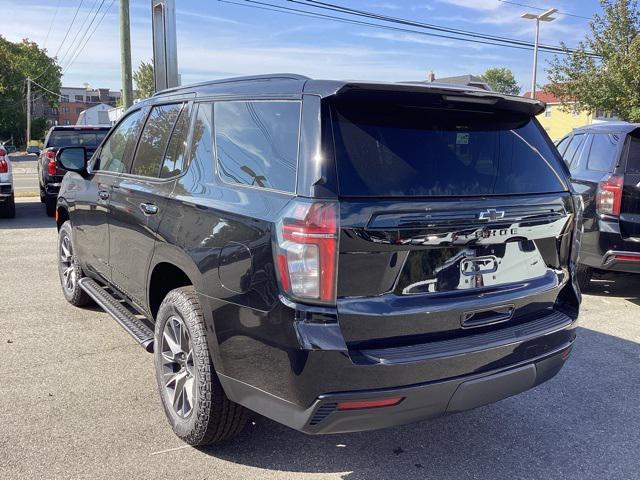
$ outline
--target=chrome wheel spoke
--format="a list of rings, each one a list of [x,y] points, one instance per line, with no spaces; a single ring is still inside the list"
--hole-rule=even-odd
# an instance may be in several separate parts
[[[165,390],[167,398],[176,414],[181,417],[185,418],[191,413],[195,400],[195,372],[191,342],[189,332],[181,318],[172,315],[165,323],[162,336],[162,344],[159,352],[161,365],[161,380]]]

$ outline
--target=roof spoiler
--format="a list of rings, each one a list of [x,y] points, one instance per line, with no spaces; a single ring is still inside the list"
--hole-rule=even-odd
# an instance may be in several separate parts
[[[332,93],[327,92],[329,96],[333,95],[342,97],[361,98],[365,96],[377,97],[381,100],[387,99],[391,96],[409,99],[415,95],[420,97],[424,95],[433,96],[439,96],[444,103],[460,103],[460,105],[484,105],[500,110],[514,111],[532,116],[538,115],[544,111],[546,106],[543,102],[522,97],[505,95],[480,89],[430,85],[426,84],[402,83],[395,84],[383,83],[371,83],[349,82],[342,85]]]

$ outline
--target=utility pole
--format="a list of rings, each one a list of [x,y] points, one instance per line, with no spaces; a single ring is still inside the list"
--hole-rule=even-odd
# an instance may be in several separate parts
[[[28,146],[30,141],[31,133],[31,80],[28,76],[26,80],[27,86],[27,92],[26,96],[27,100],[26,109],[26,146]]]
[[[532,79],[531,94],[531,98],[535,100],[536,86],[537,68],[538,54],[539,36],[540,22],[550,22],[556,19],[551,16],[559,10],[552,8],[538,15],[531,13],[526,13],[520,16],[522,18],[536,21],[536,29],[534,46],[533,57]]]
[[[129,0],[120,0],[120,29],[122,84],[122,89],[123,105],[125,110],[129,108],[133,102],[132,76],[131,55],[130,25],[129,12]]]

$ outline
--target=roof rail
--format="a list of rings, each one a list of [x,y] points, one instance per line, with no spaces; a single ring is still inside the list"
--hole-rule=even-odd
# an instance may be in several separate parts
[[[153,96],[156,96],[181,90],[186,89],[211,85],[228,83],[265,80],[276,79],[287,79],[305,81],[311,79],[303,75],[288,73],[275,73],[273,74],[268,74],[248,76],[235,77],[223,79],[201,82],[184,86],[173,87],[156,92]]]

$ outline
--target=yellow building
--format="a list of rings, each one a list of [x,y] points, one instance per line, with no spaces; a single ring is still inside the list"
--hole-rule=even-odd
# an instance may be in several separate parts
[[[577,111],[569,105],[568,109],[563,107],[561,103],[554,95],[544,92],[536,92],[536,99],[546,102],[546,111],[536,117],[553,141],[559,140],[573,129],[582,126],[600,122],[617,120],[617,118],[609,113],[598,111],[594,114],[583,111]],[[526,92],[524,96],[531,98],[530,92]]]

